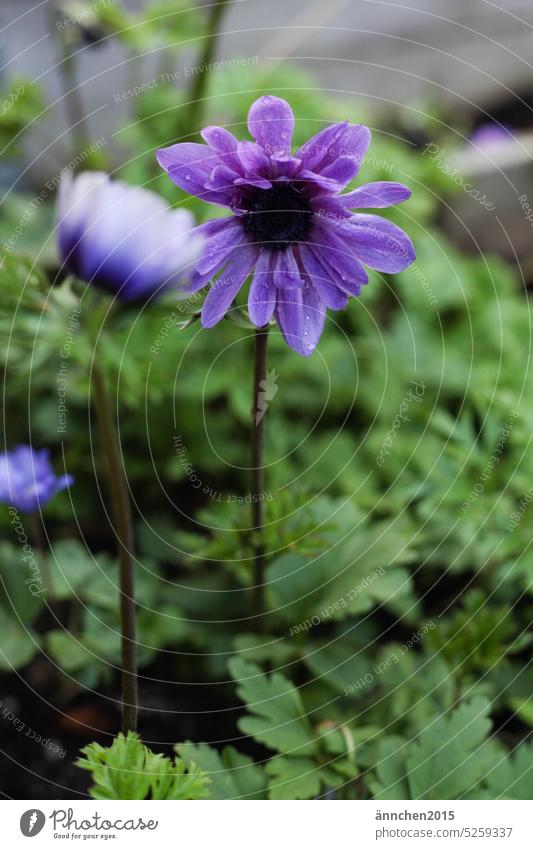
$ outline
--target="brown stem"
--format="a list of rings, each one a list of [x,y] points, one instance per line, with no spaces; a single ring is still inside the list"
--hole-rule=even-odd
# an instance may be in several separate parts
[[[54,596],[50,571],[48,563],[48,550],[41,516],[36,512],[32,512],[27,515],[30,528],[33,545],[38,555],[39,566],[44,588],[45,594],[51,604],[53,600]]]
[[[184,124],[189,132],[196,132],[200,121],[203,108],[203,101],[208,79],[209,69],[215,55],[219,28],[228,0],[213,0],[212,4],[209,9],[206,36],[205,34],[203,49],[199,58],[199,73],[194,75],[188,97],[189,104]]]
[[[267,373],[267,346],[269,325],[256,330],[254,342],[254,365],[251,445],[251,483],[252,525],[254,533],[254,557],[252,607],[258,631],[264,628],[265,601],[265,550],[262,530],[263,526],[264,456],[264,427],[266,410],[264,398],[259,395],[264,390]]]
[[[102,448],[106,459],[108,478],[113,510],[113,518],[118,545],[119,563],[121,642],[122,672],[122,729],[125,734],[129,731],[135,731],[137,727],[137,662],[136,625],[133,558],[134,552],[133,527],[130,501],[120,451],[118,436],[109,393],[104,373],[95,358],[93,365],[94,404],[97,417]]]

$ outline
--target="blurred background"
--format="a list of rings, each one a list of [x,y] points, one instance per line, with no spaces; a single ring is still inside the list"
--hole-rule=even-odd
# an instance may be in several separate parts
[[[74,766],[79,747],[95,739],[107,745],[119,728],[115,537],[105,509],[106,490],[89,404],[87,315],[59,268],[54,229],[55,192],[61,175],[95,168],[158,192],[171,204],[192,209],[199,221],[221,213],[182,193],[157,167],[154,151],[179,140],[197,140],[201,126],[220,123],[244,139],[250,103],[265,92],[287,98],[296,113],[296,144],[335,120],[366,123],[374,139],[357,181],[396,180],[412,188],[413,198],[388,216],[410,233],[418,252],[415,264],[398,277],[374,273],[362,296],[330,319],[314,357],[300,359],[273,333],[270,359],[279,381],[267,416],[268,626],[262,637],[249,629],[250,519],[247,495],[252,333],[226,321],[210,332],[197,325],[168,333],[176,317],[172,302],[112,315],[104,356],[118,393],[121,442],[135,513],[139,610],[141,733],[155,751],[169,752],[174,743],[191,740],[195,761],[211,767],[227,742],[263,767],[277,747],[242,727],[245,697],[234,688],[242,660],[262,675],[275,669],[296,689],[312,728],[382,729],[377,742],[367,730],[357,756],[358,778],[350,777],[347,798],[531,798],[531,523],[527,515],[533,485],[530,287],[533,282],[533,8],[526,0],[507,0],[504,9],[483,0],[413,0],[408,4],[382,0],[175,2],[4,0],[0,10],[0,243],[9,260],[0,266],[4,446],[25,442],[51,448],[56,469],[76,475],[76,485],[45,510],[46,561],[54,593],[53,606],[30,597],[21,584],[20,554],[6,511],[1,511],[0,730],[5,795],[16,798],[79,798],[87,793],[87,776]],[[462,778],[424,797],[402,745],[416,740],[434,768],[456,710],[469,721],[487,718]],[[58,429],[58,356],[70,331],[66,433]],[[310,790],[297,783],[296,798],[314,797],[336,785],[330,773]],[[345,606],[319,617],[379,569],[384,570]],[[177,435],[204,489],[200,492],[175,448]],[[394,791],[386,760],[406,780]],[[408,406],[407,421],[395,425],[401,405]],[[317,615],[321,623],[293,631]],[[268,792],[262,772],[257,793]]]

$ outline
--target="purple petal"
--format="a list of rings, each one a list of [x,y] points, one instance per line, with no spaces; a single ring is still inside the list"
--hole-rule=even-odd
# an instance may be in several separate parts
[[[71,474],[67,474],[57,479],[55,487],[55,491],[57,492],[61,491],[66,488],[70,487],[74,482],[74,478]]]
[[[248,128],[255,141],[270,155],[290,154],[291,143],[295,120],[291,107],[285,100],[268,95],[260,98],[252,104],[248,116]]]
[[[192,143],[179,143],[156,152],[157,160],[161,167],[166,170],[172,181],[185,191],[210,202],[230,206],[233,198],[233,187],[223,190],[214,191],[206,188],[209,177],[216,167],[226,164],[223,156],[217,154],[207,145]]]
[[[318,216],[327,220],[340,221],[346,220],[350,218],[352,214],[350,210],[344,207],[339,201],[342,196],[333,196],[329,195],[320,195],[313,198],[311,203],[314,213]]]
[[[330,308],[336,310],[343,309],[346,305],[348,297],[343,291],[338,288],[332,280],[325,267],[320,261],[319,257],[315,256],[313,249],[306,245],[302,244],[299,247],[299,258],[304,271],[307,274],[317,290],[322,301]]]
[[[412,263],[416,257],[414,247],[410,239],[403,230],[391,222],[376,215],[363,215],[355,214],[349,221],[335,227],[337,231],[343,240],[360,260],[372,268],[387,273],[397,273],[402,271]]]
[[[339,192],[344,188],[344,184],[340,183],[336,180],[308,170],[302,170],[298,176],[298,179],[304,181],[306,184],[306,188],[309,189],[313,187],[313,185],[321,192],[328,192],[332,194]]]
[[[333,125],[322,131],[308,141],[298,152],[298,156],[302,161],[302,168],[320,173],[341,158],[351,158],[355,170],[353,176],[358,172],[367,150],[371,137],[369,129],[363,125],[352,125],[344,123]]]
[[[181,287],[180,291],[186,296],[196,293],[209,283],[225,262],[222,259],[220,265],[216,268],[204,274],[199,274],[195,269],[185,284]]]
[[[358,173],[365,156],[371,140],[371,134],[369,128],[363,125],[349,125],[344,133],[342,133],[338,141],[338,157],[348,157],[352,159],[354,166],[354,176]]]
[[[201,135],[205,142],[217,153],[229,153],[236,152],[238,143],[237,139],[229,131],[224,128],[216,126],[208,126],[201,131]]]
[[[207,237],[204,252],[200,259],[196,262],[196,270],[199,275],[205,275],[210,272],[213,274],[235,249],[246,242],[241,222],[238,218],[222,219],[223,226],[217,228],[216,232]]]
[[[206,239],[217,234],[227,226],[229,222],[233,222],[233,218],[229,217],[224,217],[209,220],[191,230],[191,236],[198,235]]]
[[[326,308],[313,286],[308,284],[301,289],[278,291],[276,315],[284,337],[288,345],[298,353],[304,356],[309,356],[316,347],[324,325]]]
[[[58,223],[57,227],[59,248],[62,257],[72,272],[79,276],[81,272],[80,241],[86,229],[86,217],[96,193],[109,184],[109,175],[103,172],[84,172],[75,179],[69,172],[61,180],[58,191],[58,207],[57,211]]]
[[[359,295],[361,287],[368,282],[368,275],[359,258],[347,243],[337,233],[342,233],[342,229],[339,225],[334,232],[333,225],[315,225],[314,232],[314,240],[311,246],[314,254],[319,257],[322,263],[332,276],[332,281],[346,293],[355,297]]]
[[[305,284],[302,292],[303,310],[304,336],[304,355],[310,355],[318,343],[324,326],[326,314],[326,307],[317,290],[311,283]]]
[[[60,249],[64,253],[69,243],[71,248],[62,257],[74,274],[115,294],[123,301],[130,301],[148,294],[155,294],[179,279],[200,251],[200,239],[192,234],[193,216],[187,209],[171,210],[161,197],[143,188],[133,187],[104,175],[88,172],[68,182],[60,189],[59,216]],[[77,242],[70,244],[74,231],[77,235]]]
[[[272,188],[272,183],[264,178],[260,177],[241,177],[243,178],[238,178],[234,181],[235,185],[253,186],[257,188],[263,189],[267,189]]]
[[[269,160],[263,149],[256,143],[244,140],[238,143],[238,154],[240,162],[245,173],[253,175],[255,177],[268,175],[269,171]]]
[[[289,290],[278,290],[277,298],[276,315],[279,324],[286,342],[295,351],[305,356],[309,353],[304,344],[303,326],[304,322],[303,315],[303,306],[302,289],[291,289]]]
[[[346,209],[371,208],[384,208],[396,205],[408,199],[412,195],[411,190],[402,184],[393,182],[383,181],[365,184],[350,192],[337,198],[343,205]]]
[[[203,327],[210,328],[219,322],[224,316],[247,277],[252,270],[258,255],[257,248],[247,246],[238,248],[221,274],[213,283],[203,305],[201,319]]]
[[[333,151],[338,138],[343,131],[347,128],[348,124],[345,122],[328,126],[313,136],[298,150],[297,154],[302,163],[302,168],[313,171],[322,163],[330,150]],[[328,164],[336,159],[333,153],[328,160]]]
[[[242,171],[237,153],[238,141],[233,134],[221,127],[211,126],[201,130],[202,137],[213,151],[222,156],[226,165],[230,167],[237,172],[242,173]]]
[[[301,287],[303,283],[297,263],[291,248],[286,250],[277,252],[273,261],[273,277],[274,283],[277,288],[290,288]]]
[[[226,254],[221,253],[217,265],[211,268],[206,272],[200,274],[197,267],[193,271],[186,284],[181,287],[181,291],[186,295],[194,293],[198,291],[206,285],[223,265],[227,258]],[[208,221],[203,224],[198,226],[191,231],[191,235],[198,235],[208,243],[222,233],[228,227],[228,223],[233,225],[235,218],[222,218]]]
[[[361,164],[356,162],[354,158],[349,156],[340,156],[335,162],[322,169],[321,174],[322,178],[328,178],[335,181],[339,185],[344,187],[357,173]]]
[[[50,462],[49,453],[47,449],[37,450],[27,445],[19,445],[15,449],[0,456],[0,501],[14,505],[17,509],[29,513],[44,507],[49,500],[58,492],[74,482],[73,476],[67,475],[57,478]]]
[[[210,174],[216,166],[222,164],[218,156],[206,145],[194,143],[179,143],[166,148],[157,150],[156,155],[159,165],[171,175],[173,180],[183,189],[196,188],[202,189]]]
[[[232,187],[239,178],[236,172],[231,168],[225,165],[215,167],[206,181],[206,188],[216,190],[214,191],[220,190],[224,191]]]
[[[272,266],[272,254],[266,251],[261,251],[256,265],[253,279],[250,288],[248,300],[248,309],[251,321],[258,327],[262,327],[270,321],[276,305],[276,288],[273,281]]]
[[[297,178],[301,168],[301,163],[299,159],[293,157],[289,159],[285,158],[279,158],[274,156],[270,158],[269,172],[270,178],[274,181],[279,181],[283,180],[287,181],[293,178]]]

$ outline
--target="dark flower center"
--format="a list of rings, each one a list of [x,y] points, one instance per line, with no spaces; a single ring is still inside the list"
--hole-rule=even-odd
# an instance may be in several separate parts
[[[286,182],[281,182],[274,185],[271,189],[255,191],[250,197],[248,203],[248,210],[243,217],[244,228],[246,233],[256,242],[267,243],[272,250],[286,250],[291,243],[307,241],[311,231],[313,213],[306,199],[293,184]]]

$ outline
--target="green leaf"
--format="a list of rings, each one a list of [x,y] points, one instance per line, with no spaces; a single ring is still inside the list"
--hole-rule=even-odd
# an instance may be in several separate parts
[[[49,287],[45,276],[38,266],[28,257],[0,250],[0,285],[2,293],[0,316],[13,320],[16,311],[22,308],[35,310],[39,313],[45,309],[46,303],[46,294]]]
[[[24,552],[23,548],[3,541],[0,545],[0,603],[8,615],[12,615],[14,611],[22,621],[28,623],[32,621],[41,610],[43,603],[43,595],[40,591],[46,584],[44,577],[39,569],[39,554],[34,550],[30,552]],[[43,579],[42,583],[32,582],[34,578]]]
[[[451,709],[454,702],[455,683],[451,668],[439,654],[418,651],[413,647],[408,649],[405,644],[387,644],[380,649],[368,679],[363,679],[361,687],[354,687],[354,696],[362,692],[368,693],[376,688],[383,711],[383,718],[388,722],[393,719],[407,724],[410,732],[415,733],[438,716]],[[429,631],[420,639],[421,644],[428,637]],[[426,625],[416,632],[422,634]]]
[[[375,774],[368,779],[368,785],[376,799],[443,799],[476,798],[481,795],[481,783],[485,775],[489,774],[501,757],[499,745],[486,738],[492,725],[488,715],[490,707],[489,701],[480,696],[465,702],[453,711],[438,716],[422,730],[414,741],[404,739],[400,737],[390,737],[380,741],[377,747]]]
[[[112,671],[110,664],[118,665],[120,659],[119,634],[113,635],[106,629],[102,627],[98,638],[93,637],[92,641],[87,634],[76,635],[60,630],[51,630],[47,632],[45,639],[47,650],[61,671],[66,675],[71,676],[82,685],[89,687],[96,686],[100,678],[109,676]]]
[[[487,799],[514,799],[530,801],[533,797],[533,743],[530,741],[519,746],[514,753],[506,757],[502,757],[486,776],[486,785],[488,789]]]
[[[80,751],[85,756],[77,761],[78,766],[91,772],[93,784],[89,792],[93,798],[103,800],[135,799],[144,800],[193,800],[205,798],[208,794],[209,779],[192,761],[187,765],[179,758],[171,759],[160,754],[155,754],[143,744],[137,734],[130,732],[125,738],[121,732],[115,739],[110,747],[105,748],[93,742]]]
[[[344,695],[356,696],[360,692],[364,692],[364,687],[358,688],[358,682],[365,682],[365,677],[371,672],[373,663],[367,652],[357,651],[349,641],[346,635],[336,641],[323,645],[309,644],[308,650],[303,659],[312,672],[322,680],[328,682],[335,690]]]
[[[234,657],[229,664],[231,674],[238,683],[237,692],[240,698],[244,701],[252,715],[241,718],[238,723],[241,730],[265,745],[282,753],[292,753],[296,755],[313,754],[316,750],[316,738],[298,691],[287,678],[277,672],[267,677],[255,664],[245,662],[239,657]]]
[[[25,666],[32,658],[39,648],[38,638],[27,628],[0,607],[0,632],[1,636],[0,647],[0,670],[10,672]]]
[[[525,698],[515,697],[509,699],[509,703],[514,712],[518,715],[523,722],[533,728],[533,702],[531,697]]]
[[[411,617],[416,610],[416,601],[413,595],[410,573],[399,566],[412,560],[414,553],[411,547],[409,528],[404,524],[396,527],[387,522],[377,522],[370,526],[357,527],[345,543],[332,542],[327,551],[311,559],[294,552],[284,553],[269,566],[267,574],[274,607],[294,629],[308,619],[317,623],[342,620],[350,616],[363,613],[380,603],[397,610],[399,604],[402,610],[410,609]]]
[[[481,696],[464,703],[451,713],[439,717],[421,732],[417,740],[408,747],[406,761],[411,799],[457,799],[474,789],[494,762],[494,749],[485,743],[492,724],[488,717],[490,702]]]
[[[262,768],[254,763],[251,758],[238,752],[234,747],[226,747],[220,752],[206,744],[198,744],[188,742],[175,746],[177,752],[187,764],[194,762],[207,774],[211,782],[210,787],[210,798],[222,800],[251,799],[264,799],[266,794],[266,782]]]
[[[79,595],[82,590],[98,572],[99,568],[107,568],[112,562],[107,556],[99,556],[98,560],[102,557],[102,563],[98,562],[96,557],[78,541],[73,539],[65,539],[54,543],[48,559],[54,598],[59,599],[66,599]]]
[[[266,766],[266,771],[271,778],[269,784],[269,798],[275,800],[305,800],[314,798],[320,792],[321,782],[320,767],[317,767],[313,760],[308,758],[279,756],[272,759]]]
[[[406,772],[405,760],[407,743],[402,737],[392,736],[380,740],[377,747],[377,752],[375,776],[368,779],[369,787],[375,799],[392,800],[406,799],[410,798]]]

